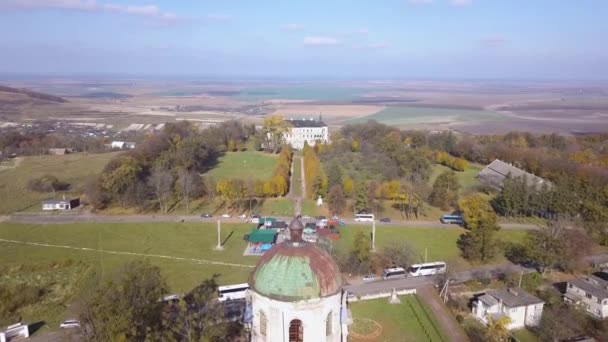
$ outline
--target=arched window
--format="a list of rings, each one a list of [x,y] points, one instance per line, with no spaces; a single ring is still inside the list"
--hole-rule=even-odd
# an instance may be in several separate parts
[[[290,322],[289,329],[289,342],[303,342],[303,330],[302,321],[298,319],[295,319]]]
[[[259,329],[260,333],[262,336],[266,336],[267,326],[267,320],[266,315],[262,312],[260,312],[260,318],[259,316],[260,322]]]
[[[326,321],[326,336],[330,336],[332,333],[332,313],[331,310],[327,316]]]

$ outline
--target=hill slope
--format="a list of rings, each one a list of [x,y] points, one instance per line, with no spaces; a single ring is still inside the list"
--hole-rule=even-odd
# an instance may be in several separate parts
[[[14,102],[15,100],[19,102],[27,100],[28,98],[34,100],[39,100],[53,102],[63,103],[68,101],[60,97],[48,94],[42,93],[37,92],[26,89],[22,89],[5,86],[0,85],[0,102]]]

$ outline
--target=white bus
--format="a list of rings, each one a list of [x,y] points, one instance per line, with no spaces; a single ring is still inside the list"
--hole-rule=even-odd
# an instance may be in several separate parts
[[[355,221],[358,222],[373,222],[374,220],[374,215],[372,214],[356,214],[355,217]]]
[[[382,278],[385,280],[392,279],[405,278],[406,274],[406,270],[404,268],[398,267],[396,268],[389,268],[384,270],[382,274]]]
[[[224,286],[218,286],[218,300],[221,301],[240,299],[244,299],[249,288],[249,286],[246,282],[241,284],[230,285]]]
[[[416,264],[410,266],[409,271],[410,276],[426,276],[431,275],[442,274],[446,272],[446,267],[447,267],[445,262],[434,262],[430,263]]]

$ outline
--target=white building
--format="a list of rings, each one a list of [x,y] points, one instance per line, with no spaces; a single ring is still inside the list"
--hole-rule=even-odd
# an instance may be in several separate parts
[[[42,210],[46,211],[59,210],[70,210],[75,208],[79,206],[80,202],[79,198],[67,200],[64,198],[63,200],[53,199],[46,200],[42,201]]]
[[[114,141],[113,141],[112,141],[110,146],[111,146],[112,149],[134,149],[136,144],[135,143],[135,142]]]
[[[600,319],[608,318],[608,281],[593,275],[587,276],[588,277],[574,279],[567,282],[566,292],[564,295],[564,300],[569,303],[580,305],[584,310],[593,316]]]
[[[513,288],[491,291],[476,298],[472,309],[474,316],[484,324],[487,324],[489,316],[496,320],[506,316],[510,318],[510,324],[506,327],[510,330],[523,328],[527,326],[535,326],[539,325],[542,315],[544,303],[542,300],[534,296],[519,287]]]
[[[299,219],[294,219],[290,224],[289,228],[291,239],[275,246],[262,257],[249,279],[252,320],[251,342],[272,342],[276,341],[295,342],[317,342],[321,341],[334,342],[347,342],[347,330],[346,297],[342,290],[342,280],[340,270],[329,254],[312,243],[306,242],[302,239],[303,225]]]
[[[321,119],[317,120],[311,119],[291,119],[285,120],[291,125],[290,132],[285,134],[284,138],[287,144],[291,144],[292,148],[302,150],[306,141],[310,146],[314,146],[317,141],[326,143],[329,142],[329,134],[328,127]]]

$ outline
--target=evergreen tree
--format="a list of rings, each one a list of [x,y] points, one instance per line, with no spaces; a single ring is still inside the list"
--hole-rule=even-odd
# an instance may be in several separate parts
[[[345,197],[344,192],[340,186],[334,185],[330,190],[327,197],[328,206],[333,215],[341,215],[344,210],[346,206],[346,201]]]
[[[458,200],[458,190],[460,187],[457,177],[454,171],[449,170],[444,172],[438,176],[433,185],[432,191],[429,197],[429,201],[432,205],[437,206],[445,210],[449,209],[449,207],[455,207]]]
[[[474,195],[463,200],[459,203],[468,231],[460,236],[458,243],[464,258],[474,261],[487,262],[495,256],[497,247],[495,237],[496,233],[500,228],[497,223],[495,214],[487,200],[481,195]]]
[[[367,189],[368,191],[367,186],[365,182],[361,181],[356,183],[355,190],[355,211],[358,213],[365,212],[367,211],[369,207]]]
[[[339,186],[343,191],[343,179],[342,172],[341,168],[337,162],[333,161],[329,166],[327,170],[327,177],[328,189],[332,189],[335,186]]]

